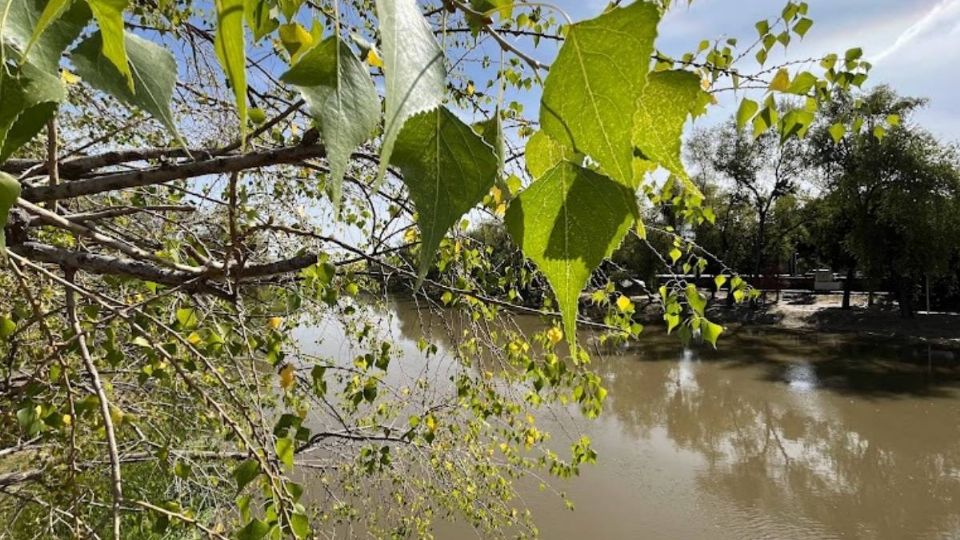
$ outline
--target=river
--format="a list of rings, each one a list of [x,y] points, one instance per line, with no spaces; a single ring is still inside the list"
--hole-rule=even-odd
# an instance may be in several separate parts
[[[960,538],[960,353],[887,343],[879,344],[837,335],[803,336],[778,332],[743,329],[721,339],[719,351],[698,348],[684,350],[673,337],[664,336],[659,328],[650,328],[635,346],[594,360],[609,392],[603,416],[594,421],[574,420],[577,428],[590,436],[599,455],[599,464],[585,467],[579,478],[553,482],[575,503],[575,511],[566,510],[556,496],[524,484],[519,488],[545,539],[693,539]],[[388,325],[412,355],[424,318],[409,303],[396,303]],[[462,524],[440,523],[435,535],[440,539],[477,536]],[[520,325],[531,329],[542,323],[535,317],[521,317]]]

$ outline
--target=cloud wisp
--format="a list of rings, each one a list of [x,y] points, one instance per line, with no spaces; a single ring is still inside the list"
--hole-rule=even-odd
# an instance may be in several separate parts
[[[900,34],[892,45],[882,51],[871,59],[875,64],[880,62],[896,53],[919,36],[925,33],[935,26],[960,15],[960,0],[941,0],[928,11],[916,22]],[[960,26],[959,24],[951,33],[955,33]]]

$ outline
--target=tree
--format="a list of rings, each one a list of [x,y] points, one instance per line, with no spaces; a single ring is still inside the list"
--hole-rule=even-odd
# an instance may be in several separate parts
[[[723,232],[732,217],[731,211],[740,203],[749,207],[753,214],[751,231],[753,251],[749,269],[755,276],[768,271],[770,259],[780,255],[781,245],[771,245],[770,233],[771,223],[775,218],[795,216],[793,209],[782,208],[786,199],[795,196],[802,185],[811,181],[811,171],[806,167],[802,140],[794,138],[781,142],[779,133],[765,132],[757,137],[737,126],[733,119],[713,129],[702,129],[696,132],[689,143],[689,152],[703,175],[713,182],[730,186],[724,198],[728,201],[720,213]],[[784,223],[779,225],[781,237],[797,227]],[[730,241],[725,238],[721,244],[729,247]]]
[[[547,448],[534,416],[543,406],[576,403],[589,418],[599,414],[606,393],[576,337],[579,294],[629,231],[642,231],[637,195],[642,188],[654,205],[670,205],[684,224],[712,220],[680,160],[680,138],[689,116],[702,114],[713,100],[702,86],[741,78],[769,90],[755,117],[782,136],[792,136],[796,122],[768,122],[781,94],[824,100],[832,89],[860,85],[869,67],[855,50],[822,71],[741,73],[734,58],[753,53],[763,63],[769,52],[810,29],[806,3],[788,2],[780,16],[757,25],[760,40],[740,50],[728,39],[673,59],[655,49],[656,27],[669,2],[635,2],[575,24],[545,6],[478,1],[420,5],[413,0],[302,2],[296,0],[118,1],[0,0],[0,219],[5,235],[0,307],[3,455],[31,466],[0,474],[3,511],[15,536],[113,536],[306,537],[358,522],[374,536],[427,535],[434,515],[460,516],[487,536],[534,528],[517,509],[511,480],[537,468],[565,478],[596,457],[586,439],[572,439],[566,458]],[[381,318],[388,282],[406,284],[406,295],[438,311],[450,306],[450,380],[400,377],[402,356]],[[552,291],[540,308],[489,295],[489,252],[463,240],[477,211],[503,217],[506,230]],[[660,290],[668,327],[715,344],[723,328],[705,318],[703,297],[694,285],[678,280]],[[667,230],[669,267],[700,268],[703,257],[680,235]],[[509,310],[534,311],[552,323],[532,337],[509,327]],[[340,347],[325,355],[293,331],[321,323]],[[539,118],[525,118],[519,96],[534,88],[542,92]],[[616,306],[610,331],[633,334],[628,307]],[[534,44],[561,44],[549,67],[530,53]],[[438,345],[426,334],[418,343],[424,362],[437,361]],[[312,470],[324,488],[306,496],[298,479]],[[672,175],[667,185],[654,190],[648,174],[659,168]]]
[[[831,228],[844,234],[844,246],[871,279],[887,282],[897,296],[903,317],[912,317],[914,310],[914,298],[919,286],[927,279],[943,276],[960,246],[955,232],[960,224],[957,211],[960,192],[960,175],[956,150],[942,145],[930,134],[909,122],[910,114],[923,104],[923,100],[897,96],[890,88],[880,87],[862,98],[839,95],[811,138],[815,163],[823,169],[834,216]],[[846,124],[852,118],[854,127],[852,131],[834,127]]]

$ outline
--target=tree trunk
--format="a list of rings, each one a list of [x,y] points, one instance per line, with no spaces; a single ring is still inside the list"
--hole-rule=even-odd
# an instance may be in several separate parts
[[[842,306],[841,310],[847,310],[851,309],[851,297],[852,285],[855,274],[855,269],[852,264],[848,269],[846,278],[844,282]]]
[[[901,318],[913,318],[914,314],[912,282],[908,279],[902,276],[898,281],[898,300]]]

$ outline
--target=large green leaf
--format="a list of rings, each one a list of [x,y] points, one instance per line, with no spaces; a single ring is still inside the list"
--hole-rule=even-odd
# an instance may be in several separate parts
[[[646,82],[649,62],[661,13],[656,5],[641,1],[627,7],[614,9],[596,18],[572,25],[545,82],[541,103],[540,118],[542,131],[562,145],[589,156],[611,177],[627,185],[634,185],[632,169],[633,149],[632,141],[634,113],[637,107],[637,100]]]
[[[505,216],[508,231],[527,257],[534,261],[548,280],[555,295],[564,321],[564,330],[572,347],[576,344],[576,324],[579,296],[593,272],[620,244],[638,215],[634,192],[620,183],[583,167],[565,161],[558,164],[520,194],[511,204]]]
[[[245,65],[246,61],[245,48],[245,40],[243,28],[244,0],[215,0],[217,15],[217,27],[214,44],[217,57],[229,81],[234,93],[239,118],[241,141],[245,143],[247,118],[247,103],[246,96],[247,86]]]
[[[10,74],[0,68],[0,135],[0,163],[6,160],[12,153],[35,136],[52,116],[58,105],[65,97],[65,92],[59,78],[36,68],[31,64],[24,64],[17,74]]]
[[[135,91],[134,77],[128,62],[123,17],[123,12],[129,4],[129,0],[87,0],[94,17],[97,21],[102,39],[102,55],[112,63],[119,73],[123,75],[127,86],[130,91]]]
[[[134,82],[133,92],[127,85],[125,78],[112,63],[99,54],[101,43],[101,34],[97,33],[80,44],[70,55],[79,76],[92,86],[112,95],[127,105],[137,107],[147,112],[162,123],[175,138],[182,144],[170,107],[173,91],[176,83],[177,67],[172,53],[163,47],[131,33],[125,35],[125,48],[129,56],[129,63]]]
[[[573,151],[568,147],[562,145],[542,131],[538,131],[530,137],[525,148],[525,161],[527,169],[534,178],[538,178],[563,160],[575,161]]]
[[[53,1],[49,6],[45,0],[0,0],[0,40],[5,58],[17,60],[21,64],[30,64],[38,69],[53,75],[57,74],[62,53],[79,35],[91,17],[90,11],[85,3],[76,1],[67,10],[64,6],[57,7]],[[35,32],[41,25],[45,29],[42,33]],[[51,9],[56,13],[48,13]]]
[[[0,260],[6,255],[4,251],[5,245],[5,237],[4,228],[6,224],[10,208],[14,205],[21,192],[21,187],[19,182],[14,178],[6,173],[0,172]]]
[[[376,4],[380,27],[385,79],[385,119],[378,181],[383,179],[398,136],[408,119],[417,114],[435,109],[442,103],[446,84],[446,74],[443,53],[433,34],[432,28],[424,18],[415,0],[377,0]]]
[[[370,137],[379,122],[380,104],[374,84],[368,71],[346,44],[334,35],[310,49],[281,79],[298,87],[321,131],[331,172],[332,197],[335,206],[339,206],[343,179],[352,152]]]
[[[633,142],[642,158],[658,164],[681,179],[690,193],[699,196],[699,191],[689,178],[681,160],[681,138],[688,116],[697,108],[702,92],[700,78],[695,74],[684,71],[664,71],[650,74],[648,81],[639,98],[635,118]]]
[[[418,214],[422,237],[419,276],[421,282],[427,272],[443,237],[466,213],[480,202],[494,184],[497,172],[497,158],[492,148],[466,124],[444,107],[409,118],[398,137],[391,163],[400,168]]]

